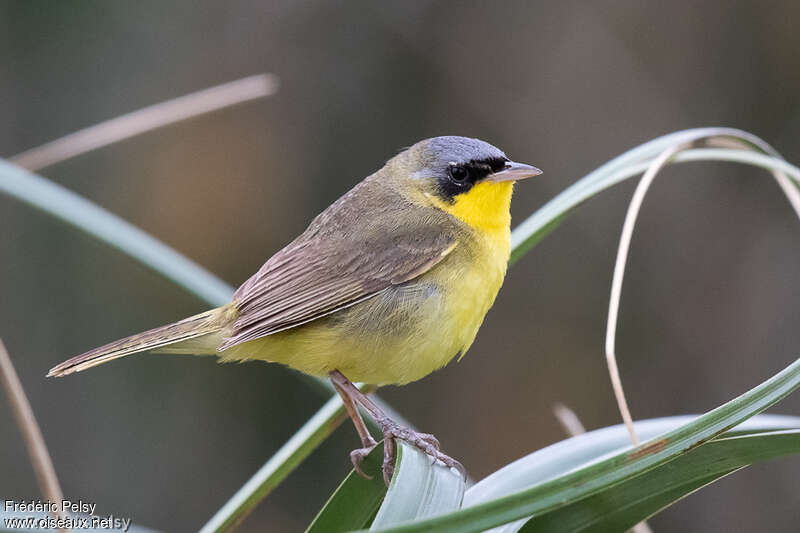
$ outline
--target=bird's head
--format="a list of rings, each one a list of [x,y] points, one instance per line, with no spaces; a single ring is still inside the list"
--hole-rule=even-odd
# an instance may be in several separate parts
[[[441,136],[420,141],[395,157],[388,164],[394,175],[402,176],[402,186],[407,188],[433,206],[447,212],[476,229],[508,228],[510,224],[510,203],[514,182],[541,174],[540,170],[529,165],[513,162],[498,148],[481,140],[456,136]]]

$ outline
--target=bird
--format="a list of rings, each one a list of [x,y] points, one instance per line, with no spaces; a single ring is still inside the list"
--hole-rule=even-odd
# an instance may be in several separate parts
[[[328,377],[338,392],[363,444],[349,455],[356,472],[370,478],[360,467],[365,457],[377,444],[360,416],[360,405],[383,432],[384,450],[382,473],[387,486],[393,474],[397,438],[405,441],[466,477],[463,465],[442,452],[435,436],[402,426],[384,413],[354,382],[374,385],[402,385],[421,379],[455,359],[460,360],[469,349],[504,280],[510,255],[510,205],[515,182],[541,174],[538,168],[510,160],[503,151],[484,141],[461,136],[439,136],[420,141],[389,159],[382,168],[361,181],[312,220],[304,232],[266,261],[261,268],[236,290],[230,303],[185,319],[118,340],[76,356],[53,367],[47,376],[64,376],[139,352],[206,355],[216,355],[223,362],[258,360],[279,363],[313,376]]]

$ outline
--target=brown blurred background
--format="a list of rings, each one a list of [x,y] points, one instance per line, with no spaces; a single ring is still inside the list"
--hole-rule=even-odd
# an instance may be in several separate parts
[[[795,163],[800,161],[799,3],[795,2],[418,2],[410,3],[253,1],[221,2],[0,2],[0,154],[8,156],[108,118],[192,91],[259,72],[275,72],[282,81],[278,95],[138,137],[49,168],[43,174],[119,214],[194,259],[232,284],[239,284],[306,225],[310,218],[403,147],[427,136],[454,134],[479,137],[546,171],[542,177],[519,187],[512,210],[517,223],[578,178],[628,148],[672,130],[709,125],[737,126],[763,136]],[[138,356],[62,380],[44,380],[47,369],[66,357],[122,336],[202,311],[207,306],[132,260],[18,202],[0,196],[0,329],[37,413],[67,496],[97,502],[99,512],[132,517],[136,523],[168,531],[194,531],[322,404],[323,398],[284,367],[260,363],[218,366],[209,358]],[[636,230],[621,308],[618,351],[635,418],[706,411],[757,384],[800,354],[800,226],[767,172],[710,162],[668,169],[653,187]],[[609,287],[618,234],[634,183],[629,181],[589,201],[513,269],[470,354],[461,362],[407,387],[382,389],[381,395],[422,429],[435,432],[449,453],[461,459],[475,478],[564,437],[550,410],[557,400],[572,406],[590,429],[618,423],[602,353]],[[652,520],[655,531],[794,531],[800,515],[800,462],[795,458],[749,469],[695,495]],[[359,443],[351,426],[345,425],[260,506],[241,531],[296,531],[303,528],[349,469],[348,451]],[[4,401],[0,405],[0,497],[38,499],[37,485]],[[800,414],[800,395],[782,402],[776,412]]]

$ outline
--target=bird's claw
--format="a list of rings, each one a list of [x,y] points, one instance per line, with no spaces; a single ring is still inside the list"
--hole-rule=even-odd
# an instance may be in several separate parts
[[[437,438],[430,434],[417,432],[408,428],[400,426],[392,421],[384,421],[381,425],[384,438],[384,450],[383,475],[387,488],[394,472],[394,461],[396,454],[396,448],[395,439],[400,439],[412,445],[431,457],[434,463],[438,460],[449,468],[455,468],[463,478],[467,477],[466,470],[460,462],[440,452],[440,444]]]
[[[364,472],[361,468],[362,463],[368,454],[374,449],[377,443],[373,443],[362,448],[354,450],[350,453],[350,458],[355,471],[362,477],[366,479],[372,479],[372,477]]]
[[[401,426],[390,420],[385,419],[377,421],[383,433],[384,456],[382,467],[382,473],[385,484],[389,486],[395,469],[396,447],[396,439],[400,439],[417,448],[432,458],[433,464],[438,460],[449,468],[454,468],[466,479],[466,470],[460,462],[440,452],[440,444],[437,438],[431,434],[417,432],[406,427]],[[373,478],[364,472],[361,467],[364,460],[377,444],[373,439],[363,440],[364,447],[351,451],[350,457],[355,471],[361,476],[367,479]]]
[[[394,473],[394,461],[396,453],[396,448],[395,450],[396,443],[393,437],[384,433],[384,458],[382,468],[383,478],[385,484],[388,488]]]

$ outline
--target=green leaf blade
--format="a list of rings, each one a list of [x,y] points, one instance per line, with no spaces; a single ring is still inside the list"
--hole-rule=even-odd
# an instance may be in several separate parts
[[[764,432],[738,436],[718,438],[682,454],[677,458],[645,474],[631,478],[603,492],[569,504],[531,519],[519,531],[527,533],[553,533],[567,531],[575,533],[595,533],[615,531],[622,532],[695,491],[733,472],[753,463],[800,452],[800,429],[796,430]]]
[[[546,513],[570,503],[588,497],[616,484],[660,466],[684,452],[700,445],[779,401],[800,385],[800,358],[781,372],[737,398],[675,430],[644,443],[633,450],[623,452],[578,470],[504,497],[432,519],[412,522],[380,530],[396,532],[449,531],[454,532],[478,532],[522,518]]]
[[[384,485],[382,474],[382,445],[375,448],[362,463],[362,470],[372,477],[371,481],[363,478],[353,471],[343,481],[308,528],[305,533],[325,533],[335,531],[346,531],[365,528],[377,529],[410,520],[432,517],[461,507],[466,485],[462,476],[439,463],[432,464],[430,457],[414,447],[398,439],[395,469],[388,491]]]
[[[486,477],[467,490],[464,500],[464,508],[499,498],[583,467],[604,457],[632,448],[628,431],[623,424],[594,430],[556,443],[531,453],[507,465]],[[800,417],[768,414],[761,414],[749,419],[724,435],[731,436],[760,432],[800,428]],[[634,423],[637,434],[645,441],[673,430],[696,419],[699,415],[683,415],[638,421]],[[524,524],[525,519],[492,529],[492,533],[514,533]]]
[[[370,479],[363,478],[352,470],[328,500],[307,529],[305,533],[324,533],[366,528],[370,526],[386,494],[386,488],[381,475],[382,455],[382,445],[378,445],[362,462],[362,470],[373,478]]]
[[[377,514],[370,530],[376,530],[406,521],[440,515],[460,508],[466,488],[464,479],[458,474],[439,463],[433,464],[431,458],[418,449],[398,439],[398,452],[397,465],[390,486],[383,503]]]

